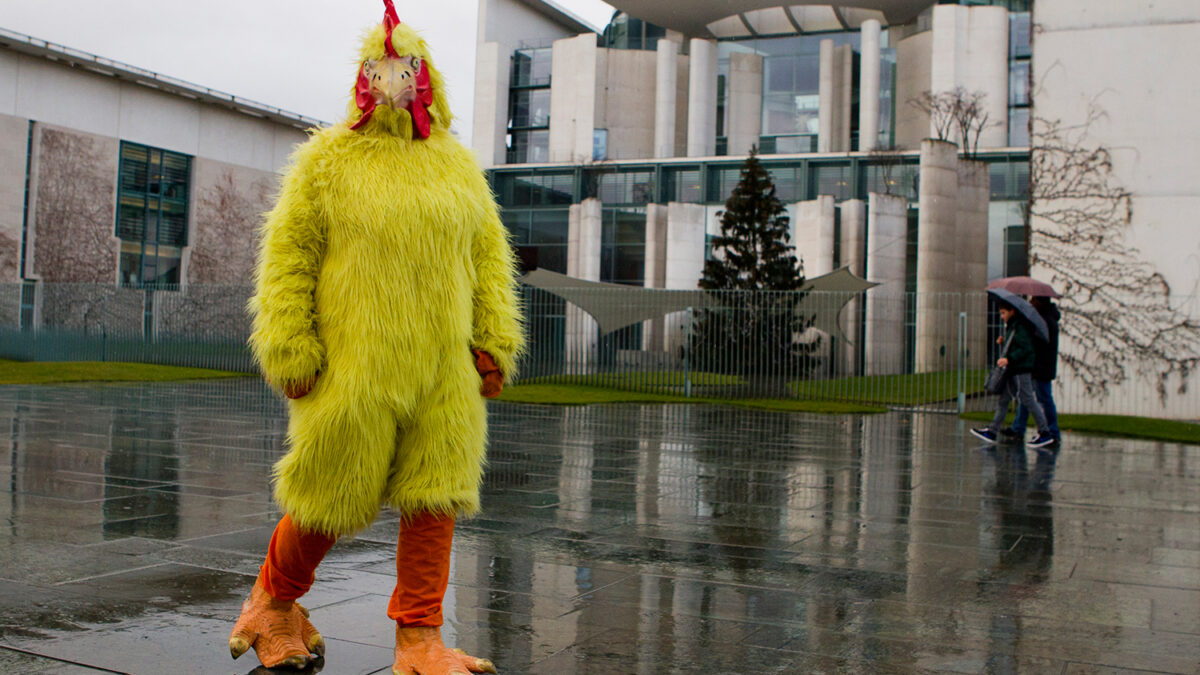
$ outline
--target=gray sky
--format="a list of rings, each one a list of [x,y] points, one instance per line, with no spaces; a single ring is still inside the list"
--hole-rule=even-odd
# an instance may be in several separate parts
[[[363,30],[382,19],[383,0],[0,0],[0,27],[112,59],[329,122],[342,118],[354,79],[359,38]],[[431,46],[434,62],[446,77],[452,108],[458,118],[454,126],[465,142],[470,141],[478,0],[394,0],[400,19],[419,30]],[[614,10],[599,0],[554,0],[592,24],[603,28]]]

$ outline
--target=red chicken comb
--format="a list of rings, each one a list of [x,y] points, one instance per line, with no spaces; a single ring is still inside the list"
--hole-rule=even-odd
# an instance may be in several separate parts
[[[383,0],[385,8],[383,23],[385,30],[385,48],[387,55],[397,59],[400,55],[396,53],[392,44],[391,38],[393,30],[400,22],[392,0]]]

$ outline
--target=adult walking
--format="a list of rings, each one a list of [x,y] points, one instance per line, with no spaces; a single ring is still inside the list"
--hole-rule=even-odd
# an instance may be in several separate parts
[[[998,366],[1005,368],[1005,386],[998,397],[996,413],[991,423],[986,427],[970,429],[973,435],[990,443],[996,443],[999,430],[1003,424],[1011,401],[1015,399],[1032,413],[1039,432],[1037,437],[1029,443],[1030,447],[1038,448],[1048,446],[1054,442],[1054,437],[1048,432],[1046,419],[1033,391],[1032,374],[1035,358],[1033,330],[1030,321],[1017,312],[1012,302],[1025,303],[1014,296],[1011,301],[1002,299],[999,303],[999,313],[1006,326],[1003,342],[1005,346],[1003,354],[997,361]]]
[[[1054,438],[1055,443],[1061,442],[1061,433],[1057,424],[1057,412],[1052,390],[1057,371],[1060,311],[1048,296],[1033,296],[1030,302],[1047,324],[1048,338],[1046,342],[1034,340],[1034,366],[1031,374],[1036,401],[1041,406],[1046,419],[1047,430]],[[1012,426],[1003,430],[1002,434],[1011,438],[1020,438],[1024,437],[1030,412],[1023,404],[1019,404]]]

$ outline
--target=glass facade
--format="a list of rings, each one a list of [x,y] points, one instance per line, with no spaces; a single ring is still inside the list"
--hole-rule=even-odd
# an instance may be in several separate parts
[[[658,40],[666,35],[666,29],[623,13],[617,13],[613,17],[601,37],[600,43],[602,47],[629,50],[653,50],[657,49]]]
[[[1031,36],[1031,15],[1028,10],[1028,2],[1024,10],[1010,15],[1010,41],[1009,62],[1010,66],[1009,93],[1008,143],[1010,147],[1026,147],[1030,146],[1031,64],[1032,49]]]
[[[518,49],[513,57],[508,113],[508,132],[506,162],[511,163],[540,163],[549,161],[550,85],[551,76],[552,48]]]
[[[120,284],[131,286],[169,285],[180,283],[182,248],[187,245],[191,160],[190,156],[123,141],[120,147],[118,197],[116,213],[115,234],[121,241],[119,264]]]

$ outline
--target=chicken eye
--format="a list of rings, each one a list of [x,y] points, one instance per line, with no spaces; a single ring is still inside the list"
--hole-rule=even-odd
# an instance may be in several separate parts
[[[421,66],[421,61],[419,57],[413,56],[415,57],[411,57],[411,66],[414,72],[419,71]]]

